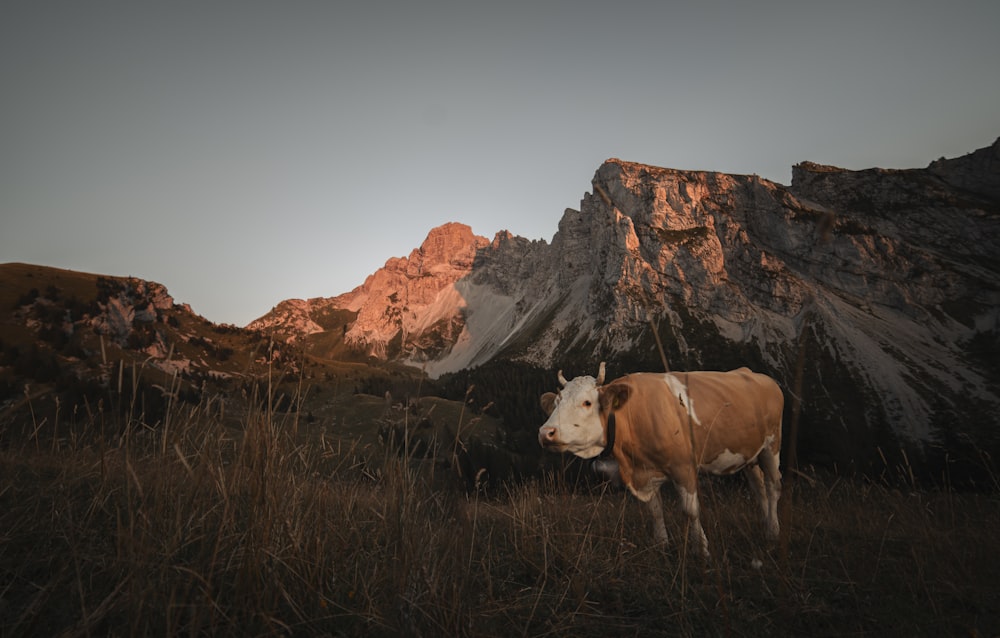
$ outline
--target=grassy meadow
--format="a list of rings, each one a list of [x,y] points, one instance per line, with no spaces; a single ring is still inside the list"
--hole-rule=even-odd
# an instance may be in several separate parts
[[[489,489],[474,489],[449,459],[408,458],[393,448],[329,438],[292,414],[275,413],[253,401],[235,426],[207,401],[170,406],[166,420],[147,426],[128,409],[76,411],[42,423],[0,423],[0,636],[768,636],[917,635],[988,636],[1000,634],[1000,501],[995,493],[929,491],[808,471],[786,474],[782,542],[768,544],[743,479],[705,480],[701,489],[704,523],[714,555],[707,561],[688,545],[672,489],[664,489],[671,544],[654,544],[648,512],[632,496],[605,485],[582,485],[559,471]],[[441,448],[459,452],[460,440]]]

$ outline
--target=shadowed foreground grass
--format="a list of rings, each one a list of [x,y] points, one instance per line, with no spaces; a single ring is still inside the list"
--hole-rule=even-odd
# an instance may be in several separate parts
[[[499,494],[467,495],[447,468],[427,462],[409,464],[390,453],[372,457],[319,436],[305,440],[285,434],[295,428],[264,413],[248,414],[242,432],[228,431],[199,409],[177,410],[165,430],[130,424],[113,438],[64,427],[57,441],[3,434],[0,455],[0,625],[4,636],[41,635],[547,636],[668,635],[996,635],[999,631],[1000,503],[995,495],[903,491],[836,477],[796,481],[786,551],[767,543],[742,480],[705,482],[702,495],[705,526],[714,554],[707,562],[685,548],[683,525],[674,513],[672,491],[665,490],[672,542],[668,547],[654,545],[646,509],[621,491],[574,489],[555,477],[511,487]]]

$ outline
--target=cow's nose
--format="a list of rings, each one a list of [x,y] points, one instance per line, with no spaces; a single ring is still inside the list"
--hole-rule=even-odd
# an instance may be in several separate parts
[[[539,432],[539,440],[542,445],[549,443],[555,442],[557,433],[556,427],[542,427]]]

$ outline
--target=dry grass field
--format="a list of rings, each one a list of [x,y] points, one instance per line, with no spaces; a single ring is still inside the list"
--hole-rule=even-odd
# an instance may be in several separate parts
[[[665,490],[672,544],[654,545],[647,510],[623,491],[573,484],[557,472],[489,491],[468,489],[452,467],[304,432],[296,417],[250,408],[237,429],[221,423],[205,405],[172,405],[166,422],[150,428],[122,413],[74,414],[44,428],[4,425],[0,435],[0,633],[4,636],[713,636],[1000,635],[1000,499],[994,494],[919,490],[810,472],[788,477],[782,543],[768,544],[742,480],[713,480],[702,483],[704,522],[714,554],[708,561],[686,546],[682,517],[674,514],[672,490]]]

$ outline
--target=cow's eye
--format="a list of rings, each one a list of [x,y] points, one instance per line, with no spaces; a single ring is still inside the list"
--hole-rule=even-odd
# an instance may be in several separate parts
[[[583,402],[583,406],[588,408],[591,407],[592,404],[590,400],[586,400]]]

